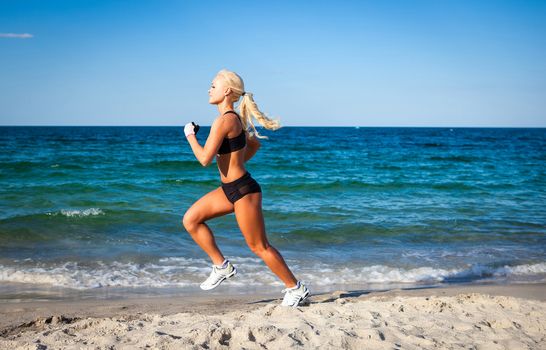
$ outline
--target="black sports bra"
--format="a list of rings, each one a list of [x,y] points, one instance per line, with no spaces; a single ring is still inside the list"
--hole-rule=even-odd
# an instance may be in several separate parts
[[[218,151],[218,154],[225,154],[229,153],[234,152],[243,148],[246,146],[246,137],[245,132],[243,128],[240,134],[236,137],[230,138],[225,137]],[[242,124],[240,117],[236,112],[232,111],[228,111],[223,114],[232,113],[236,114]]]

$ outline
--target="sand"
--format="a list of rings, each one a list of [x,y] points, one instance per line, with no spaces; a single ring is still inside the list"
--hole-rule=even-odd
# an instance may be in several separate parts
[[[68,302],[22,302],[1,304],[0,349],[264,349],[506,349],[546,349],[546,284],[527,284],[522,285],[471,285],[451,287],[384,291],[378,292],[340,291],[311,296],[309,305],[291,309],[279,306],[280,300],[267,296],[143,298],[137,299],[72,301]]]

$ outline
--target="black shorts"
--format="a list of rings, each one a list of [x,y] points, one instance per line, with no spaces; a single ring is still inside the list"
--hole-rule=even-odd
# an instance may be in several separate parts
[[[236,180],[232,182],[226,183],[222,183],[221,186],[228,200],[233,203],[250,193],[260,193],[261,189],[260,185],[251,177],[250,173],[246,172],[243,176]]]

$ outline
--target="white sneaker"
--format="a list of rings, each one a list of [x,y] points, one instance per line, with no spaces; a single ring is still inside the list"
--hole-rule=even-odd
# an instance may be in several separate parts
[[[235,267],[234,267],[228,259],[226,268],[220,268],[214,265],[213,264],[213,269],[210,275],[199,287],[203,290],[210,290],[216,288],[220,283],[229,278],[235,275],[237,271]]]
[[[286,293],[282,302],[280,306],[287,306],[296,307],[306,299],[310,295],[309,291],[305,285],[298,280],[296,287],[289,288],[282,290],[282,293]]]

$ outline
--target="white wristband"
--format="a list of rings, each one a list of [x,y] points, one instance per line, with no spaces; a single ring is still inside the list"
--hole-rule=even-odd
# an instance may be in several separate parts
[[[192,134],[195,134],[193,129],[193,125],[191,123],[187,123],[184,128],[184,132],[186,137],[187,137]]]

